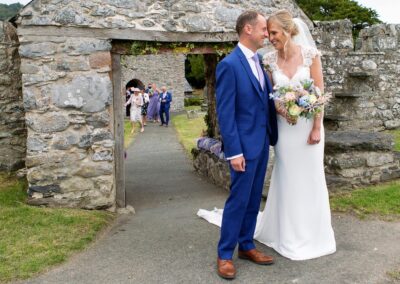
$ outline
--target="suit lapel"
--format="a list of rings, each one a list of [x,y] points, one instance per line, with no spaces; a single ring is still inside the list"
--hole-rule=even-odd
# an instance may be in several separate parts
[[[236,53],[238,56],[240,60],[242,65],[244,68],[257,93],[261,100],[264,101],[263,91],[262,90],[260,84],[257,79],[254,75],[247,59],[239,47],[236,47]]]
[[[264,92],[265,91],[267,95],[267,98],[269,98],[269,94],[273,92],[273,89],[272,84],[266,72],[263,67],[263,69],[262,69],[264,74],[265,80],[265,84],[266,84]]]

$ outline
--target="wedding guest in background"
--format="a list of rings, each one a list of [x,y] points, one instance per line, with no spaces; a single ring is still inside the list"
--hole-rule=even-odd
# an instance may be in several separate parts
[[[142,125],[145,126],[146,126],[147,116],[148,108],[150,99],[148,93],[144,92],[141,92],[140,95],[141,95],[143,100],[143,104],[141,108],[142,121]]]
[[[128,102],[129,98],[130,100],[131,94],[134,92],[132,92],[130,87],[126,89],[125,97],[125,101]],[[130,115],[130,105],[129,103],[126,107],[126,117],[129,117]]]
[[[149,103],[147,113],[147,119],[152,121],[155,122],[159,122],[159,112],[160,108],[159,93],[155,84],[153,84],[146,90],[148,91],[149,99]]]
[[[130,98],[125,104],[125,108],[128,104],[131,104],[130,111],[130,119],[132,128],[131,133],[132,134],[134,133],[135,125],[136,121],[140,123],[141,128],[140,132],[144,132],[144,128],[142,122],[141,112],[141,108],[144,103],[143,98],[140,94],[140,89],[136,88],[132,88],[133,93]]]
[[[153,83],[148,83],[148,85],[146,89],[145,90],[146,93],[149,93],[151,91]]]
[[[159,96],[160,98],[160,118],[161,122],[160,126],[166,125],[164,126],[168,127],[169,119],[169,114],[170,104],[172,100],[172,95],[169,91],[168,93],[166,86],[164,86],[161,88],[161,92]],[[165,117],[164,119],[164,115],[165,113]]]

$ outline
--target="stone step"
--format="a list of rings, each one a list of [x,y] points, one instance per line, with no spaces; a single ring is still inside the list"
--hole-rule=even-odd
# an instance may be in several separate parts
[[[334,92],[333,94],[335,98],[356,98],[365,97],[369,97],[373,96],[373,94],[368,92],[363,92],[357,93],[359,92],[343,91],[337,91],[339,92]]]
[[[370,77],[374,75],[372,72],[364,71],[350,71],[347,73],[349,77],[358,78],[366,78]]]
[[[346,188],[348,189],[352,189],[352,187],[349,183],[348,179],[335,175],[326,174],[325,176],[326,180],[327,186],[330,192],[333,192],[334,190]]]
[[[329,114],[325,114],[324,116],[324,120],[329,121],[349,121],[352,120],[348,117],[341,115],[335,115]]]
[[[365,151],[371,151],[375,152],[382,151],[391,151],[394,145],[393,141],[393,137],[389,134],[374,132],[348,131],[327,131],[325,138],[325,151],[328,153],[346,152],[350,150]]]

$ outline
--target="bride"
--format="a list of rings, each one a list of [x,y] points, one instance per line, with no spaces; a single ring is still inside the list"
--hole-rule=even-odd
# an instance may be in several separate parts
[[[323,161],[324,149],[324,132],[322,114],[311,119],[299,118],[297,122],[291,120],[285,109],[277,104],[279,138],[275,149],[275,160],[268,197],[264,211],[259,213],[254,238],[272,248],[283,256],[293,260],[306,260],[334,253],[336,249],[334,234],[331,223],[328,192],[326,184]],[[306,79],[312,79],[315,85],[323,91],[323,80],[320,54],[305,23],[298,19],[293,19],[290,13],[285,10],[280,10],[271,15],[268,19],[269,40],[276,50],[266,54],[263,59],[264,65],[267,66],[274,85],[295,85]],[[200,208],[198,215],[215,224],[220,225],[222,210],[207,211]]]

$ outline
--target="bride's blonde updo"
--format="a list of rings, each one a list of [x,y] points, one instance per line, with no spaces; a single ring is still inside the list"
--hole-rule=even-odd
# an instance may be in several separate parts
[[[296,24],[293,20],[293,18],[290,12],[284,9],[275,12],[268,18],[268,22],[272,21],[276,21],[282,28],[286,33],[292,36],[296,36],[299,32],[298,28]]]

